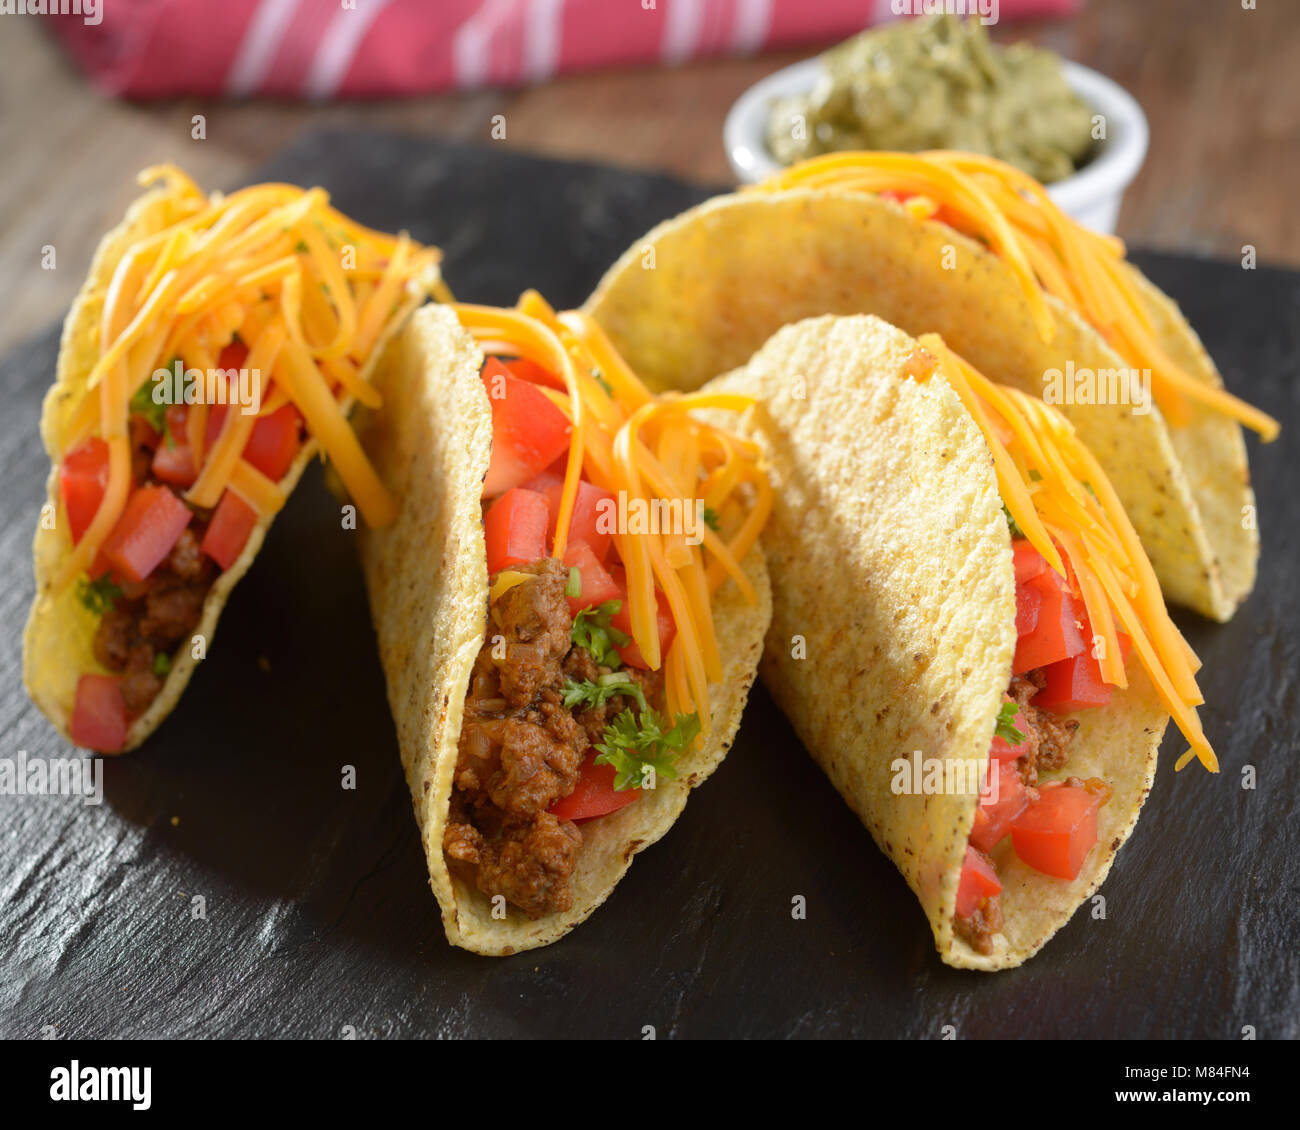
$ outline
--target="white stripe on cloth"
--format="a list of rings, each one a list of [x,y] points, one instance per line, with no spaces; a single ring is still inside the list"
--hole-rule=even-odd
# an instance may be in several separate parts
[[[456,85],[465,88],[479,87],[486,82],[489,72],[491,40],[514,6],[514,0],[484,0],[478,10],[457,29],[453,42],[453,59]]]
[[[733,51],[743,54],[753,53],[763,46],[769,30],[772,6],[772,0],[735,0],[735,13],[731,36],[731,46]]]
[[[342,8],[333,15],[317,47],[304,79],[303,92],[307,97],[317,100],[328,99],[335,94],[343,80],[366,34],[379,14],[388,4],[390,0],[357,0],[356,9]]]
[[[535,83],[547,80],[554,73],[560,57],[564,0],[532,0],[527,5],[523,49],[523,77],[526,81]]]
[[[702,0],[665,0],[665,25],[660,52],[661,60],[668,65],[675,65],[690,59],[695,51],[703,27],[705,11]]]
[[[246,97],[256,92],[263,84],[286,31],[300,5],[300,0],[261,0],[248,24],[226,78],[225,89],[230,97]]]

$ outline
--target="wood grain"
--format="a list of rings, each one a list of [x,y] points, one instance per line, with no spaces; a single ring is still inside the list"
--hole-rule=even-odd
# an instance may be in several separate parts
[[[0,140],[8,160],[0,184],[0,276],[10,283],[0,316],[0,351],[60,316],[78,287],[100,234],[118,219],[135,192],[134,172],[155,161],[177,160],[205,187],[234,186],[298,133],[318,126],[347,124],[490,143],[493,115],[505,114],[506,144],[548,154],[665,171],[702,183],[725,183],[730,175],[720,140],[722,119],[735,97],[759,78],[811,51],[567,77],[538,88],[323,106],[278,102],[223,103],[204,99],[139,105],[102,99],[82,78],[36,19],[9,19],[0,46]],[[1094,0],[1071,22],[998,26],[994,36],[1001,41],[1029,38],[1110,75],[1139,98],[1151,122],[1152,142],[1147,162],[1125,198],[1119,232],[1132,244],[1238,258],[1249,243],[1263,262],[1300,263],[1300,242],[1291,201],[1300,172],[1300,13],[1293,4],[1263,0],[1255,11],[1242,8],[1239,0]],[[192,115],[206,117],[207,139],[191,139]],[[42,247],[55,247],[56,269],[41,269]]]

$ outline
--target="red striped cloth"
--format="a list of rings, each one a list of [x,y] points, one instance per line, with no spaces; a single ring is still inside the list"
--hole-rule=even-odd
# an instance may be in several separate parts
[[[671,64],[702,56],[741,54],[802,43],[830,43],[897,14],[934,8],[937,0],[97,0],[82,0],[83,10],[100,17],[95,25],[76,15],[46,17],[58,37],[95,84],[107,93],[143,99],[188,95],[309,97],[405,95],[455,88],[535,83],[559,73],[613,66]],[[1082,0],[992,0],[999,19],[1064,16],[1075,11]],[[989,1],[967,0],[947,7],[988,9]]]

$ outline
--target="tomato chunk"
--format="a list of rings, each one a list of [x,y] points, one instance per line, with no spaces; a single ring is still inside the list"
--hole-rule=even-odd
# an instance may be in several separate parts
[[[164,441],[160,443],[154,454],[151,466],[152,473],[158,480],[182,487],[190,487],[195,481],[197,476],[192,449],[188,443]]]
[[[1062,879],[1076,879],[1089,851],[1097,841],[1097,816],[1102,798],[1084,787],[1050,783],[1039,787],[1039,798],[1030,804],[1012,822],[1011,830],[1014,852],[1025,864],[1041,872]]]
[[[575,614],[585,608],[623,597],[619,587],[587,544],[583,542],[572,542],[567,549],[562,563],[568,568],[576,567],[579,571],[580,595],[567,597],[571,612]]]
[[[118,677],[98,674],[82,674],[78,681],[70,727],[71,738],[76,745],[101,752],[110,753],[120,751],[125,743],[128,724],[127,713]]]
[[[242,341],[233,340],[224,347],[219,356],[217,366],[224,369],[239,369],[244,367],[250,350]]]
[[[258,418],[243,452],[243,458],[274,482],[278,482],[286,474],[297,455],[300,447],[300,427],[303,419],[294,405],[286,403],[274,412]]]
[[[492,574],[509,565],[531,563],[547,556],[546,533],[548,522],[548,503],[543,495],[517,487],[508,491],[489,507],[484,519],[488,573]]]
[[[975,849],[967,846],[959,881],[956,904],[956,916],[963,918],[970,917],[979,907],[982,902],[999,894],[1002,887],[992,863]]]
[[[1088,649],[1075,656],[1051,664],[1043,669],[1047,682],[1045,687],[1034,696],[1033,704],[1059,713],[1068,713],[1076,710],[1107,705],[1110,701],[1112,686],[1104,680],[1099,662]],[[1117,632],[1122,658],[1126,662],[1132,642],[1126,634]]]
[[[1027,539],[1022,538],[1013,540],[1013,556],[1016,584],[1019,586],[1039,575],[1049,568],[1046,560]]]
[[[566,387],[562,378],[530,359],[519,357],[495,359],[519,379],[553,388],[562,391],[566,391]]]
[[[553,803],[547,810],[559,819],[579,821],[604,815],[626,806],[641,796],[639,789],[614,790],[616,774],[614,766],[595,763],[596,752],[592,751],[584,762],[579,780],[573,792]]]
[[[585,481],[579,481],[569,529],[569,541],[585,541],[599,561],[604,561],[607,555],[616,517],[614,510],[615,497],[612,493]],[[550,509],[548,532],[548,543],[553,545],[558,526],[558,514],[563,483],[545,489]]]
[[[980,800],[969,842],[980,851],[988,852],[1010,832],[1012,822],[1023,810],[1028,802],[1028,795],[1013,760],[990,761],[990,771],[997,774],[996,800],[991,789],[989,796]]]
[[[114,569],[129,581],[142,582],[168,555],[192,517],[192,513],[167,486],[146,485],[138,488],[131,494],[121,517],[103,545],[103,556]]]
[[[1036,589],[1040,600],[1037,618],[1032,628],[1018,638],[1013,665],[1013,674],[1019,674],[1074,656],[1085,650],[1086,612],[1082,601],[1074,596],[1064,579],[1053,570],[1047,569],[1024,584],[1023,589]],[[1017,629],[1021,627],[1021,609],[1018,589]]]
[[[92,437],[76,447],[66,455],[60,469],[60,487],[73,544],[78,543],[97,512],[106,490],[109,474],[109,451],[107,443],[100,438]]]
[[[631,638],[629,643],[617,649],[624,664],[644,670],[650,668],[632,635],[630,608],[627,596],[626,571],[620,566],[611,566],[608,571],[617,585],[622,602],[619,612],[611,617],[610,624]],[[661,590],[656,589],[658,635],[660,639],[661,660],[667,653],[676,634],[676,626],[666,597]]]
[[[482,493],[483,498],[493,498],[526,482],[568,450],[571,432],[570,422],[536,385],[515,376],[496,358],[488,358],[482,376],[489,398],[493,420],[492,454]]]
[[[199,548],[210,557],[225,571],[239,558],[258,519],[257,512],[234,491],[227,488],[223,493]]]

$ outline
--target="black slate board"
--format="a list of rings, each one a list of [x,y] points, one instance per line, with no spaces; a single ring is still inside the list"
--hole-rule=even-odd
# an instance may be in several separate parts
[[[638,1038],[647,1024],[661,1037],[938,1037],[948,1024],[962,1037],[1238,1038],[1248,1024],[1263,1038],[1295,1037],[1300,1016],[1300,954],[1296,946],[1300,791],[1296,563],[1300,548],[1300,495],[1287,452],[1299,432],[1300,274],[1149,254],[1137,258],[1184,306],[1232,385],[1285,422],[1281,443],[1251,449],[1265,549],[1257,593],[1229,626],[1178,617],[1204,661],[1205,723],[1223,761],[1223,775],[1171,771],[1177,737],[1167,739],[1159,778],[1139,825],[1105,885],[1106,920],[1081,912],[1026,968],[990,976],[943,967],[915,898],[812,763],[762,688],[755,689],[735,748],[665,840],[642,856],[602,910],[559,945],[507,959],[478,959],[445,944],[403,782],[354,550],[315,471],[305,481],[226,611],[214,649],[174,714],[142,751],[106,764],[105,804],[90,808],[71,798],[0,798],[0,1035],[37,1037],[48,1024],[62,1037],[334,1037],[350,1024],[363,1036],[582,1036]],[[611,259],[647,228],[708,194],[662,177],[359,132],[308,136],[263,171],[264,178],[326,185],[341,208],[369,224],[441,244],[459,298],[505,304],[533,284],[558,306],[579,304]],[[0,474],[8,485],[1,535],[0,756],[69,753],[20,688],[20,635],[32,592],[29,547],[47,470],[36,433],[40,397],[52,373],[58,332],[52,327],[1,364]],[[356,765],[359,788],[340,789],[342,765]],[[807,897],[807,921],[791,919],[792,896]],[[1258,789],[1240,788],[1243,765],[1257,767]],[[192,896],[206,898],[206,921],[191,920]]]

